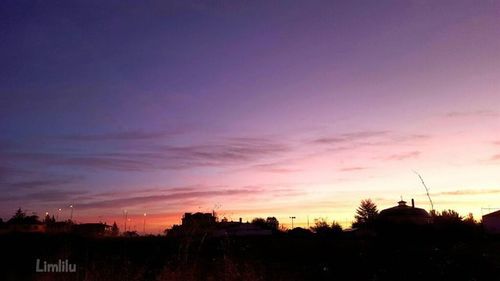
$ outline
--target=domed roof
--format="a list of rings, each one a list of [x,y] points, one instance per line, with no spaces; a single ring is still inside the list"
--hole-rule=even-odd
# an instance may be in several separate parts
[[[381,216],[388,215],[400,215],[407,216],[405,215],[416,216],[421,216],[430,217],[429,213],[423,209],[407,206],[405,201],[399,201],[397,206],[382,210],[380,213]]]
[[[420,208],[416,208],[412,206],[407,206],[404,200],[399,201],[397,206],[382,210],[379,215],[379,219],[383,221],[403,223],[430,223],[431,217],[428,212]]]

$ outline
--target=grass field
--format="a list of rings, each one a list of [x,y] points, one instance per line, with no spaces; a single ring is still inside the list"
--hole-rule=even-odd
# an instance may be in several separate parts
[[[481,235],[458,237],[451,235],[397,235],[362,238],[347,235],[325,236],[296,236],[285,234],[261,237],[218,238],[194,237],[171,238],[162,236],[85,238],[72,235],[55,236],[40,234],[9,234],[0,237],[2,252],[2,269],[0,280],[190,280],[496,280],[493,276],[500,276],[500,239]],[[76,273],[45,273],[35,272],[36,259],[50,263],[56,263],[58,259],[65,260],[77,265]]]

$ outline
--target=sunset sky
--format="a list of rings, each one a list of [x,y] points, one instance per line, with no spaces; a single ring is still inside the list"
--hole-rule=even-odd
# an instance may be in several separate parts
[[[153,234],[179,222],[183,212],[213,211],[230,219],[276,216],[281,223],[290,224],[289,216],[297,216],[296,226],[321,217],[348,226],[361,199],[372,198],[380,209],[393,206],[402,197],[409,202],[414,197],[418,207],[431,209],[424,190],[413,169],[424,177],[437,210],[452,208],[464,215],[471,211],[479,218],[483,208],[500,208],[500,1],[179,1],[17,1],[0,2],[0,217],[6,220],[20,207],[43,216],[62,208],[60,219],[70,218],[69,204],[73,204],[76,222],[104,221],[122,226],[124,209],[129,213],[131,229],[142,230],[143,213],[147,213],[147,230]]]

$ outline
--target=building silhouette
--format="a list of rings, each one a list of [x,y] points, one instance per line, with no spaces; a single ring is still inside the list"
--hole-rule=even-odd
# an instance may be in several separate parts
[[[493,212],[482,216],[482,219],[483,227],[486,233],[495,234],[500,234],[500,210]]]
[[[378,219],[382,224],[396,224],[419,225],[426,225],[432,223],[432,218],[426,210],[420,208],[416,208],[415,205],[413,198],[411,207],[406,204],[407,202],[402,200],[398,202],[398,205],[393,207],[382,210],[379,214]]]

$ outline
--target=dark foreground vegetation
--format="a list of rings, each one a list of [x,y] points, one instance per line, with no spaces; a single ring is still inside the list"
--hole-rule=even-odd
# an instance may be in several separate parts
[[[203,236],[191,237],[173,237],[157,236],[135,237],[82,237],[74,235],[51,235],[40,233],[11,233],[0,236],[2,268],[0,280],[288,280],[496,280],[500,273],[500,238],[486,235],[479,231],[459,232],[430,229],[393,230],[375,235],[363,235],[351,233],[330,233],[321,235],[303,231],[295,231],[259,237],[225,237],[211,238]],[[35,259],[55,263],[59,259],[78,265],[76,273],[35,273]]]

